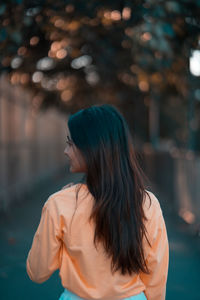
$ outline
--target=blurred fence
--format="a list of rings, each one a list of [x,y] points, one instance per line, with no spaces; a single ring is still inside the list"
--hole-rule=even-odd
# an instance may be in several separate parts
[[[170,209],[172,213],[176,213],[189,224],[194,225],[195,230],[200,231],[200,157],[194,155],[194,153],[190,151],[178,151],[177,149],[171,152],[169,151],[145,151],[143,154],[143,166],[151,182],[155,184],[159,192],[160,191],[165,204]]]
[[[36,183],[60,170],[66,164],[66,160],[63,153],[66,136],[67,117],[59,113],[54,109],[50,109],[45,112],[38,112],[34,111],[32,95],[19,87],[11,85],[6,78],[0,77],[0,211],[5,211],[9,208],[10,203],[22,197],[23,193]]]

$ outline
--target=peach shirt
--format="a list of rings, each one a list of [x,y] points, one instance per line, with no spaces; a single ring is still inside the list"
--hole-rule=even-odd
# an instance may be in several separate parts
[[[100,243],[97,250],[93,245],[94,227],[94,223],[89,223],[88,218],[90,214],[94,200],[91,194],[85,195],[88,190],[86,185],[83,185],[79,192],[76,212],[74,215],[72,223],[70,224],[75,208],[75,197],[77,184],[57,192],[49,196],[43,207],[40,222],[36,232],[27,258],[26,265],[27,272],[31,280],[38,283],[41,283],[47,280],[55,270],[60,269],[59,273],[63,287],[69,290],[83,298],[88,299],[114,300],[129,297],[144,291],[148,300],[164,300],[165,298],[169,259],[169,249],[167,233],[165,223],[160,205],[158,200],[153,193],[148,191],[152,201],[151,207],[149,199],[146,195],[144,203],[144,210],[148,219],[145,224],[147,229],[149,239],[153,246],[150,248],[145,238],[144,245],[145,257],[149,268],[152,272],[151,276],[143,273],[130,275],[121,275],[119,270],[112,275],[110,269],[110,258],[108,259],[104,253],[103,248]]]

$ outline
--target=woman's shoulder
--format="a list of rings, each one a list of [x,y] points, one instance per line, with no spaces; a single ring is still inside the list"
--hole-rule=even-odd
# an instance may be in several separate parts
[[[160,204],[160,203],[156,195],[152,192],[148,190],[145,190],[144,205],[144,209],[147,215],[151,218],[153,216],[162,214],[162,210]]]
[[[76,196],[78,191],[78,201],[80,197],[86,189],[86,186],[82,184],[81,186],[80,183],[76,183],[78,184],[68,185],[58,191],[55,192],[49,196],[44,205],[45,206],[49,208],[51,210],[60,210],[62,211],[66,209],[66,208],[70,209],[70,206],[73,210],[76,200]]]

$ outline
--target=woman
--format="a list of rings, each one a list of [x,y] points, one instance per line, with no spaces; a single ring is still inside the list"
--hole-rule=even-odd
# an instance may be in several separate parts
[[[84,178],[80,183],[68,186],[50,196],[43,207],[40,223],[34,237],[31,249],[27,259],[27,272],[32,281],[41,283],[47,280],[56,269],[60,270],[60,276],[64,290],[59,300],[78,299],[91,299],[114,300],[118,299],[141,300],[165,300],[169,258],[169,252],[168,239],[164,220],[159,202],[155,195],[144,188],[144,176],[137,162],[131,137],[126,121],[118,110],[113,106],[104,104],[88,107],[70,116],[68,123],[69,132],[65,154],[68,158],[70,163],[70,171],[84,173]]]

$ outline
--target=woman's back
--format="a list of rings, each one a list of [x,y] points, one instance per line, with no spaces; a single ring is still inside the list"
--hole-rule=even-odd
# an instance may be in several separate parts
[[[34,238],[32,247],[27,260],[27,270],[31,279],[37,282],[42,282],[48,279],[53,272],[59,268],[63,287],[86,299],[93,299],[112,300],[126,298],[144,291],[148,300],[161,300],[165,299],[165,290],[167,278],[169,254],[167,234],[161,208],[157,199],[152,192],[148,192],[152,202],[146,195],[143,205],[144,212],[147,219],[145,223],[148,238],[152,247],[152,249],[145,238],[143,240],[144,256],[148,267],[152,273],[148,274],[142,273],[130,275],[122,275],[119,269],[113,275],[111,271],[111,258],[107,256],[102,243],[98,243],[96,249],[94,243],[94,235],[95,225],[93,220],[89,222],[89,218],[94,204],[94,199],[88,189],[86,184],[82,184],[76,201],[77,188],[81,186],[78,184],[63,190],[58,191],[49,197],[44,206],[40,224]],[[39,245],[38,240],[42,241]]]
[[[77,184],[65,190],[60,191],[50,196],[43,209],[40,223],[34,238],[33,244],[27,259],[27,270],[31,279],[37,282],[42,282],[48,279],[55,270],[59,268],[62,282],[64,288],[85,299],[106,299],[110,300],[126,298],[130,296],[146,294],[148,300],[164,300],[168,268],[169,249],[167,235],[164,221],[158,200],[152,193],[147,194],[144,181],[145,177],[137,161],[134,144],[128,125],[123,117],[117,109],[110,105],[105,104],[90,107],[79,111],[71,116],[68,121],[69,134],[67,138],[67,145],[64,151],[70,162],[70,171],[74,173],[84,173],[83,187],[78,191],[81,185]]]

